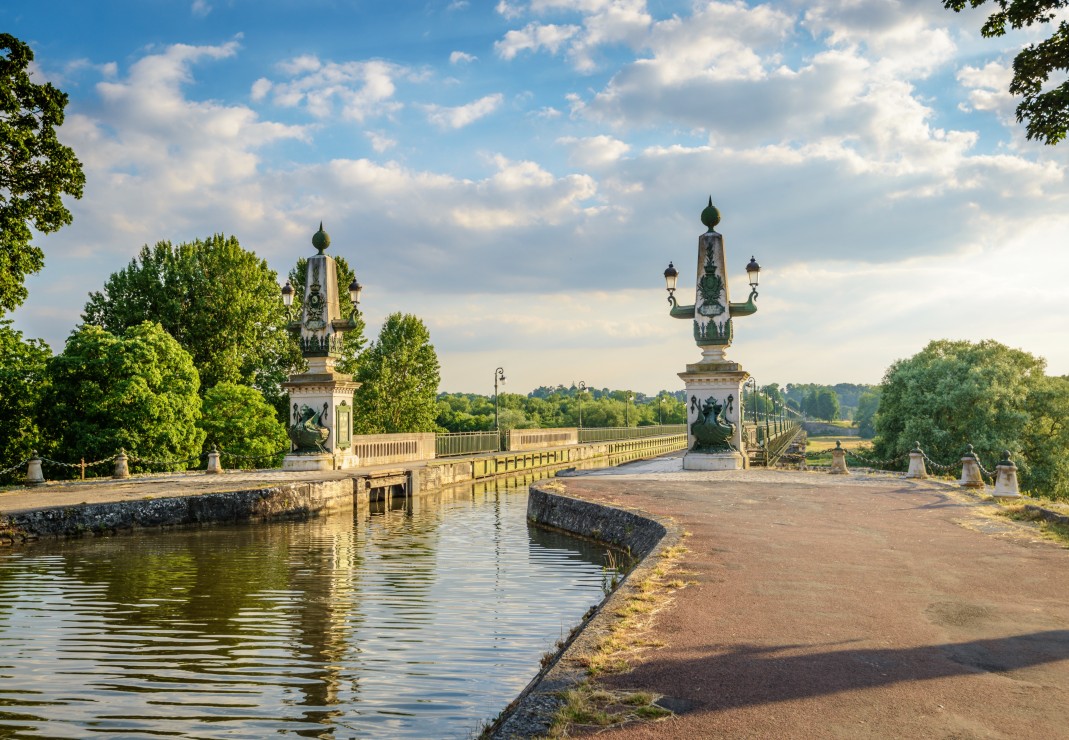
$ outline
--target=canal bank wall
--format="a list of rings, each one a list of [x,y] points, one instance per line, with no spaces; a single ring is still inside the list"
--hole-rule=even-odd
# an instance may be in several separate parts
[[[563,494],[564,487],[558,482],[548,481],[531,486],[528,502],[528,520],[535,525],[598,541],[608,546],[627,551],[637,562],[615,589],[573,629],[556,654],[488,729],[486,736],[498,740],[547,736],[556,714],[565,702],[560,694],[579,685],[588,677],[582,656],[594,654],[600,645],[612,632],[613,625],[629,600],[636,596],[642,583],[652,576],[663,553],[681,542],[684,532],[673,520],[637,511],[576,499]]]
[[[401,497],[424,500],[450,488],[469,486],[476,492],[497,486],[503,480],[523,486],[563,468],[625,463],[673,452],[686,447],[686,435],[667,435],[660,437],[582,444],[532,451],[499,453],[336,471],[289,473],[282,471],[228,471],[222,475],[209,475],[201,471],[112,481],[107,479],[58,483],[4,491],[0,496],[0,545],[51,537],[73,537],[110,534],[138,529],[314,517],[340,509],[366,506],[373,501]]]
[[[353,482],[349,479],[293,483],[253,489],[156,498],[152,496],[133,500],[110,501],[41,508],[29,511],[0,515],[0,543],[10,543],[41,538],[112,534],[126,530],[220,523],[306,518],[340,510],[352,509],[354,505]]]

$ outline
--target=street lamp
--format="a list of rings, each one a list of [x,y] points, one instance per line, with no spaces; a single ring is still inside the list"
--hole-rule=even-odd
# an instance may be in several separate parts
[[[758,421],[757,410],[757,388],[756,379],[752,376],[746,381],[745,385],[751,388],[751,400],[753,408],[753,421],[756,427]]]
[[[757,287],[759,278],[760,266],[752,255],[750,262],[747,264],[746,269],[750,286],[752,290],[752,297],[757,297]]]
[[[581,380],[578,385],[578,390],[577,395],[579,403],[579,423],[578,425],[580,429],[583,427],[582,418],[582,410],[583,394],[587,387],[584,381]]]
[[[633,393],[627,390],[625,401],[625,427],[629,427],[629,410],[630,402],[633,397]]]
[[[670,261],[668,268],[664,271],[664,275],[666,282],[666,287],[669,294],[669,302],[672,304],[678,277],[678,272],[674,267],[673,263]]]
[[[499,397],[498,390],[499,380],[501,385],[504,385],[506,379],[502,367],[497,367],[494,373],[494,385],[495,407],[495,431],[499,431],[499,404],[498,399]]]
[[[286,308],[287,320],[291,320],[291,308],[295,291],[288,279],[287,281],[281,290],[282,299],[285,307]]]

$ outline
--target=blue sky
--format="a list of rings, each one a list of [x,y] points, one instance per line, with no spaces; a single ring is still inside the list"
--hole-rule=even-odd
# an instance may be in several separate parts
[[[661,274],[670,259],[678,266],[683,300],[693,289],[700,212],[710,194],[722,212],[733,301],[747,297],[744,267],[752,253],[763,265],[759,313],[738,321],[730,354],[762,382],[878,382],[887,366],[937,338],[996,339],[1048,358],[1050,373],[1069,374],[1069,250],[1068,143],[1054,149],[1025,140],[1006,89],[1015,52],[1044,28],[993,40],[979,37],[984,12],[949,13],[938,0],[780,0],[766,3],[633,0],[432,1],[417,3],[213,0],[90,2],[19,1],[0,7],[0,26],[35,48],[37,78],[54,81],[72,98],[60,139],[75,148],[87,171],[86,197],[70,204],[75,223],[37,241],[46,251],[46,269],[27,283],[32,297],[14,316],[18,328],[61,349],[88,297],[145,244],[232,233],[283,274],[309,246],[320,219],[365,286],[363,304],[371,335],[392,311],[415,312],[427,322],[442,363],[442,390],[490,393],[494,367],[504,366],[513,391],[583,380],[591,387],[680,388],[676,374],[698,357],[687,323],[669,319]]]

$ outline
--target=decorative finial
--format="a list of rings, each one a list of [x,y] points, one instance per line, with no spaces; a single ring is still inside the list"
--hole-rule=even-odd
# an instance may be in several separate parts
[[[318,250],[318,254],[323,254],[324,250],[330,246],[330,237],[324,230],[322,220],[318,231],[313,235],[312,242],[313,246]]]
[[[714,231],[715,226],[719,224],[721,218],[719,210],[712,204],[711,195],[709,198],[708,206],[701,212],[701,220],[703,224],[707,226],[709,232]]]

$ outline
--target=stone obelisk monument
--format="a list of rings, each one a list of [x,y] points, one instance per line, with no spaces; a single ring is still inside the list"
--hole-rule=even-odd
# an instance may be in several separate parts
[[[703,352],[698,363],[686,365],[686,371],[678,375],[685,383],[689,440],[688,452],[684,455],[684,470],[727,470],[745,468],[747,459],[742,437],[742,388],[749,375],[738,363],[727,359],[724,354],[733,337],[733,318],[756,313],[756,283],[759,267],[754,259],[747,268],[753,289],[747,303],[730,303],[723,236],[714,229],[721,219],[710,198],[709,204],[702,212],[701,221],[709,230],[699,237],[695,304],[686,306],[678,305],[674,297],[674,281],[677,274],[671,264],[665,274],[669,281],[670,316],[692,321],[695,342]]]
[[[293,449],[283,460],[283,470],[330,470],[354,467],[359,462],[353,452],[353,394],[360,384],[353,381],[352,376],[335,371],[335,364],[342,354],[344,333],[356,327],[356,305],[350,318],[342,318],[339,303],[339,290],[335,260],[323,252],[330,246],[330,237],[321,227],[311,240],[318,253],[308,258],[300,320],[290,322],[289,328],[298,338],[302,354],[308,365],[307,371],[290,377],[282,386],[289,394],[291,419],[288,430]]]

